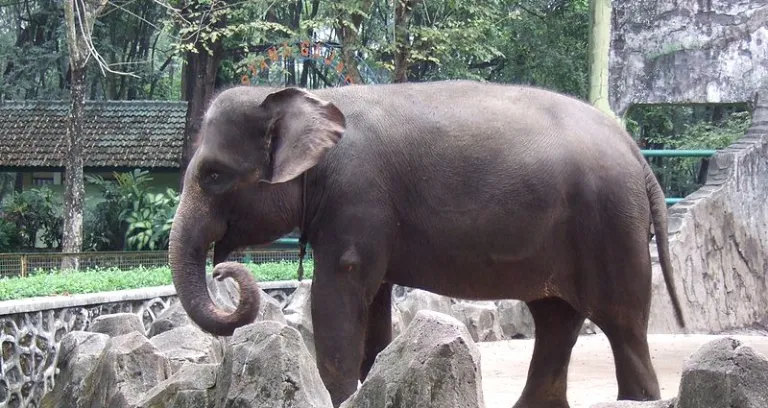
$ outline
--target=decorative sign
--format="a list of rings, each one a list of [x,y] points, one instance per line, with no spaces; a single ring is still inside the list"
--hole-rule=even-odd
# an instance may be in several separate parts
[[[253,63],[249,64],[247,68],[251,75],[243,74],[241,78],[242,84],[247,85],[252,84],[252,78],[256,77],[264,71],[283,70],[283,60],[292,59],[298,62],[309,60],[322,64],[334,70],[341,84],[346,85],[353,84],[353,80],[346,72],[344,64],[340,57],[341,52],[339,47],[335,45],[329,45],[322,43],[312,43],[306,40],[299,43],[297,47],[286,42],[279,46],[273,45],[266,50],[266,55],[263,54],[256,57]]]

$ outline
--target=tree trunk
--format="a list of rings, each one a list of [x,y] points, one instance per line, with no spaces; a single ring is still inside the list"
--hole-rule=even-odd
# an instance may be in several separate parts
[[[75,7],[74,0],[64,0],[64,8],[66,27],[66,37],[69,53],[69,59],[71,71],[71,83],[70,94],[71,108],[69,122],[67,130],[67,145],[65,169],[64,220],[62,243],[62,253],[76,253],[82,251],[83,231],[83,210],[84,190],[82,144],[82,134],[85,99],[87,62],[91,52],[87,41],[83,36],[90,36],[92,31],[96,16],[106,4],[106,0],[87,0],[80,3]],[[74,257],[63,257],[61,268],[65,270],[78,268],[78,259]],[[76,19],[75,15],[75,9],[79,13]]]
[[[339,26],[336,31],[342,46],[342,54],[341,58],[350,81],[355,84],[363,84],[364,80],[359,71],[357,60],[354,56],[361,45],[358,34],[363,20],[363,15],[359,14],[355,14],[350,17],[353,26],[351,27],[345,24],[343,17],[338,20]],[[360,6],[360,10],[364,13],[368,14],[370,12],[373,2],[372,0],[363,0]]]
[[[395,0],[394,37],[395,45],[394,64],[395,62],[394,79],[394,83],[403,83],[408,81],[408,71],[410,46],[409,35],[409,29],[412,12],[415,0]]]
[[[183,99],[187,101],[187,110],[181,161],[180,182],[180,191],[183,190],[183,180],[190,159],[196,149],[195,140],[198,136],[201,121],[208,103],[214,94],[218,70],[223,54],[223,48],[220,40],[211,45],[212,55],[207,52],[202,45],[198,45],[198,53],[187,52],[183,72]]]
[[[612,11],[611,0],[590,0],[589,6],[590,10],[589,61],[589,102],[602,111],[615,118],[615,114],[611,110],[608,97],[609,83],[609,59],[611,36],[611,15]]]
[[[187,101],[187,109],[180,167],[180,179],[179,183],[180,191],[183,190],[184,177],[191,157],[196,149],[195,141],[198,136],[201,121],[208,103],[214,95],[219,65],[224,55],[224,50],[222,42],[222,36],[218,36],[214,42],[208,44],[208,50],[202,41],[195,44],[195,52],[187,52],[182,70],[182,99]],[[223,16],[212,25],[212,30],[220,30],[227,25],[226,16]],[[200,3],[195,3],[188,8],[189,13],[200,7]],[[200,24],[207,24],[205,21]]]
[[[62,252],[67,253],[76,253],[82,251],[83,233],[83,210],[84,188],[82,144],[81,134],[82,136],[85,95],[86,68],[73,68],[72,74],[71,99],[70,103],[71,115],[67,131],[67,147],[65,181],[65,207],[63,231]],[[78,269],[78,259],[75,257],[63,259],[62,269]]]

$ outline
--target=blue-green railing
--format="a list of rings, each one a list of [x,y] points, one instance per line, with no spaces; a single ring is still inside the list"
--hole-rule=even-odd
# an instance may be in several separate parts
[[[708,165],[708,159],[716,153],[716,150],[709,150],[705,149],[695,150],[679,150],[669,149],[659,150],[648,149],[644,150],[640,150],[645,158],[654,157],[699,157],[703,159],[702,167],[699,173],[699,179],[702,184],[705,180]],[[672,205],[681,201],[685,198],[675,197],[669,197],[665,199],[668,205]]]

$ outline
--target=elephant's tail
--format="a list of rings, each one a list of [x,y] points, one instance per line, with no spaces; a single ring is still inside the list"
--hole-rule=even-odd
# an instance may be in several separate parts
[[[685,322],[672,275],[673,271],[670,258],[668,235],[667,208],[663,192],[655,176],[646,160],[641,158],[645,170],[646,188],[649,198],[651,214],[660,264],[667,289],[672,302],[677,322],[681,328],[685,328]]]

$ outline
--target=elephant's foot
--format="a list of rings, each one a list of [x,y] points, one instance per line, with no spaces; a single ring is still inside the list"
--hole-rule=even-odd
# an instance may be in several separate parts
[[[566,399],[549,399],[543,398],[537,399],[531,398],[527,398],[523,395],[516,403],[512,408],[570,408],[570,407]]]

